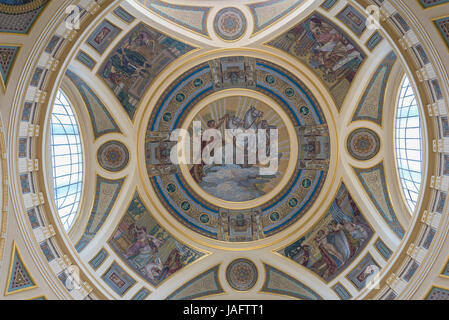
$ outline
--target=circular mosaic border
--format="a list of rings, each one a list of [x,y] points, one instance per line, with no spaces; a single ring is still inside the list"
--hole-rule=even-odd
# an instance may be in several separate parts
[[[215,32],[218,36],[224,40],[229,41],[235,41],[242,37],[245,32],[247,28],[247,22],[245,17],[243,13],[239,10],[231,7],[232,8],[224,8],[219,11],[215,17],[214,22],[214,28]]]
[[[147,190],[150,195],[160,199],[165,209],[181,223],[197,233],[207,237],[221,241],[232,242],[226,234],[220,233],[220,226],[225,219],[219,214],[223,207],[197,193],[198,189],[190,185],[182,173],[187,171],[168,164],[158,167],[146,161],[149,154],[145,151],[145,160],[139,159],[139,164],[144,166],[148,174],[149,182]],[[147,130],[144,138],[145,142],[160,143],[164,133],[170,132],[183,126],[192,108],[208,97],[228,88],[222,85],[216,86],[212,79],[215,72],[211,65],[225,64],[239,57],[223,57],[204,62],[185,72],[183,77],[170,85],[160,97],[148,120]],[[262,95],[276,103],[290,116],[295,126],[307,126],[328,125],[325,116],[312,92],[295,76],[281,67],[265,60],[248,57],[240,57],[246,60],[245,65],[254,65],[252,77],[265,82],[250,89],[253,94]],[[289,227],[308,212],[324,185],[328,174],[325,161],[323,160],[323,170],[297,170],[288,183],[275,197],[256,207],[251,204],[243,208],[249,214],[254,216],[257,212],[261,215],[260,224],[265,238],[270,237]],[[246,84],[237,83],[231,89],[248,89]],[[235,240],[241,242],[250,242],[259,240],[254,233],[252,239]],[[227,208],[231,217],[241,208]],[[191,205],[187,207],[186,201]],[[181,87],[178,83],[184,83]],[[306,166],[305,162],[300,166]],[[271,216],[273,212],[278,213]]]
[[[45,5],[48,1],[49,0],[29,0],[28,2],[19,4],[12,4],[0,3],[0,11],[1,13],[10,14],[24,14],[38,9]]]
[[[247,259],[237,259],[229,264],[226,270],[226,279],[228,283],[234,290],[241,291],[248,291],[254,287],[257,282],[258,278],[258,271],[256,265],[251,261]]]
[[[122,143],[114,140],[115,141],[109,141],[103,144],[98,150],[97,155],[97,159],[100,166],[104,169],[111,172],[117,172],[121,171],[126,168],[129,162],[129,152],[126,146]]]
[[[360,128],[353,131],[349,136],[347,140],[347,149],[351,156],[357,160],[364,161],[369,160],[373,158],[379,153],[381,144],[380,139],[377,133],[371,129],[365,128]]]

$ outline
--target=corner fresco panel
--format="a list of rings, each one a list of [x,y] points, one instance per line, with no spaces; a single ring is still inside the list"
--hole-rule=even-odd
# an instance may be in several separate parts
[[[194,48],[162,34],[155,30],[143,24],[139,24],[131,32],[127,34],[113,50],[102,66],[99,71],[99,75],[116,96],[132,120],[140,101],[150,85],[160,72],[173,61]]]
[[[366,246],[373,234],[373,230],[365,219],[343,183],[342,183],[332,204],[328,211],[325,215],[309,232],[287,247],[279,251],[280,254],[292,260],[313,272],[328,282],[338,276],[360,253]]]
[[[322,81],[330,92],[334,99],[338,109],[340,111],[344,100],[349,89],[365,57],[364,53],[349,36],[328,20],[319,14],[313,14],[312,16],[283,35],[267,44],[288,53],[303,63],[309,66]]]
[[[160,226],[144,205],[137,192],[109,242],[110,247],[137,273],[154,286],[158,286],[163,281],[184,267],[199,259],[203,254],[179,242]]]

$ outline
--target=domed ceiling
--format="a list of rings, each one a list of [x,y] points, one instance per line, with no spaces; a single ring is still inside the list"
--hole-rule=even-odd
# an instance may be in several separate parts
[[[436,205],[432,212],[442,212],[446,194],[435,179],[432,198],[420,196],[414,212],[409,209],[401,180],[403,171],[398,171],[395,144],[396,106],[405,75],[416,89],[415,71],[409,65],[428,56],[419,42],[405,42],[407,53],[392,40],[411,29],[389,5],[378,3],[396,25],[372,27],[365,6],[357,1],[305,1],[299,0],[249,1],[152,1],[126,0],[79,8],[81,21],[67,19],[53,35],[48,34],[43,53],[49,62],[59,60],[48,70],[38,64],[31,80],[37,99],[23,103],[22,124],[39,119],[44,133],[36,138],[19,137],[19,160],[29,158],[29,144],[42,157],[43,171],[20,173],[21,189],[32,230],[51,269],[65,286],[72,266],[79,268],[83,284],[79,289],[68,288],[73,297],[109,299],[322,299],[395,298],[402,292],[390,278],[392,268],[401,268],[401,281],[407,283],[416,271],[420,247],[428,250],[438,230],[431,224],[416,232],[417,213],[425,206]],[[70,228],[64,228],[59,217],[51,178],[53,174],[49,146],[51,109],[58,89],[65,93],[78,122],[82,144],[83,188],[76,217]],[[431,179],[426,170],[438,160],[429,156],[428,122],[422,110],[416,114],[423,135],[417,153],[424,159],[415,180],[426,189]],[[436,106],[442,100],[440,83],[428,73],[422,76]],[[406,259],[409,239],[419,233],[422,241]],[[50,224],[56,239],[35,233]],[[425,91],[412,90],[419,100]],[[39,96],[46,91],[49,103]],[[81,27],[70,31],[76,21]],[[39,1],[26,1],[23,7]]]

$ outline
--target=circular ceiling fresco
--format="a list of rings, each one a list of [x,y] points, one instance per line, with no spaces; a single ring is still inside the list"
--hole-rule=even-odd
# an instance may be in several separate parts
[[[150,197],[157,197],[169,213],[186,226],[200,234],[220,241],[241,242],[255,241],[276,234],[302,217],[313,204],[322,188],[328,172],[331,149],[328,126],[321,109],[311,91],[295,76],[281,67],[267,61],[249,57],[235,56],[212,60],[192,68],[168,87],[151,113],[145,137],[145,164],[150,183]]]
[[[393,139],[395,112],[416,132],[420,104],[436,107],[443,103],[438,81],[421,82],[411,70],[421,70],[424,65],[404,67],[402,62],[425,58],[423,48],[396,52],[389,42],[403,35],[358,28],[353,18],[367,18],[353,3],[329,2],[311,5],[303,1],[233,1],[234,8],[224,8],[230,3],[173,0],[168,1],[119,2],[107,7],[103,18],[84,13],[81,31],[66,38],[59,33],[47,39],[49,44],[31,54],[37,65],[28,63],[22,78],[30,80],[29,92],[13,94],[12,115],[19,123],[8,154],[15,156],[10,172],[17,172],[15,180],[12,205],[20,226],[28,224],[30,235],[21,240],[40,239],[54,230],[61,233],[34,244],[45,256],[32,252],[45,268],[49,266],[62,283],[68,269],[79,264],[84,287],[72,297],[140,299],[194,299],[221,294],[228,298],[262,299],[281,295],[301,299],[395,298],[417,270],[417,258],[441,244],[436,227],[448,201],[441,170],[448,159],[426,154],[428,141],[446,138],[447,117],[435,116],[444,131],[438,137],[432,128],[421,127],[424,135],[406,136],[425,149],[413,151],[429,174],[417,176],[429,194],[419,200],[413,218],[406,206],[394,161],[395,144],[381,143]],[[59,78],[80,122],[80,135],[85,147],[83,191],[76,217],[69,233],[62,229],[46,167],[50,164],[37,158],[47,146],[45,130],[50,115],[41,99],[53,96]],[[434,90],[435,100],[414,98],[413,91]],[[377,279],[381,271],[380,290],[371,290],[371,279]],[[400,85],[405,72],[410,78],[410,86]],[[423,124],[433,124],[424,111]],[[418,282],[412,281],[407,290],[414,291]],[[402,25],[393,14],[389,19]],[[70,166],[79,166],[72,158]]]

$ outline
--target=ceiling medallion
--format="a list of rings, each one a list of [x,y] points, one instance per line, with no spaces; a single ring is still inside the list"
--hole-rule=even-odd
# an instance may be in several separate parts
[[[246,31],[247,25],[246,19],[243,13],[239,10],[235,8],[224,8],[219,11],[216,16],[214,22],[214,29],[217,35],[224,40],[229,41],[235,41],[239,39],[244,33]]]
[[[269,101],[264,102],[261,95],[249,92],[243,92],[239,95],[238,89],[219,94],[223,97],[208,103],[199,103],[191,112],[184,122],[190,133],[195,129],[204,131],[217,128],[218,138],[222,139],[224,143],[229,142],[229,149],[221,148],[222,159],[216,158],[222,164],[214,165],[209,165],[203,160],[193,164],[179,165],[183,176],[189,186],[204,199],[228,209],[243,209],[257,206],[276,196],[289,181],[295,170],[296,160],[298,156],[298,143],[295,129],[288,117],[276,103]],[[202,141],[200,157],[205,150],[206,142]],[[267,163],[263,166],[258,160],[262,157],[266,158]],[[250,142],[250,132],[254,132],[254,138]],[[258,144],[263,139],[263,145]],[[251,142],[255,143],[251,149]],[[271,144],[277,148],[270,148]],[[276,152],[276,156],[270,152]]]
[[[234,289],[238,291],[247,291],[253,288],[257,281],[258,277],[258,273],[257,269],[255,265],[252,261],[245,259],[237,259],[229,264],[226,270],[226,279],[230,286]]]
[[[108,141],[100,147],[97,153],[97,158],[98,162],[102,168],[108,171],[113,172],[118,172],[124,169],[128,165],[129,159],[129,152],[126,146],[122,143],[118,141]]]
[[[145,164],[149,179],[149,196],[159,198],[163,211],[167,211],[185,226],[204,236],[221,241],[234,242],[251,242],[277,234],[303,216],[313,204],[320,193],[328,172],[331,146],[328,127],[323,113],[314,96],[300,80],[283,68],[264,60],[238,56],[217,59],[198,65],[187,72],[168,87],[151,113],[145,137]]]
[[[360,128],[353,131],[349,136],[347,142],[347,148],[352,157],[358,160],[363,161],[369,160],[375,157],[378,153],[380,149],[380,139],[376,132],[370,129],[366,128]]]

